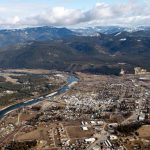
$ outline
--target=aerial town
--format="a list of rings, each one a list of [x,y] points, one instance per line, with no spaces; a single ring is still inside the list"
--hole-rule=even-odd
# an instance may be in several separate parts
[[[150,150],[150,73],[144,69],[137,67],[135,70],[135,74],[126,74],[124,70],[122,69],[119,76],[105,75],[96,75],[77,72],[72,75],[64,72],[40,70],[5,70],[1,71],[0,94],[0,98],[10,97],[11,100],[6,103],[1,103],[0,118],[0,148],[3,150],[80,150]],[[22,95],[22,100],[14,100],[14,92],[17,96],[18,87],[20,83],[24,85],[21,89],[22,93],[29,91],[30,92],[27,98]],[[6,86],[3,82],[9,81],[10,85]],[[16,88],[12,89],[10,84],[14,84]],[[21,99],[19,95],[17,99]]]
[[[150,0],[0,0],[0,150],[150,150]]]

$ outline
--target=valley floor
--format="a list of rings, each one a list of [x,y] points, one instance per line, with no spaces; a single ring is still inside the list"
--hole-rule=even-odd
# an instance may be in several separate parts
[[[36,105],[33,105],[16,110],[7,115],[2,119],[0,121],[0,146],[4,149],[10,149],[15,150],[19,146],[25,149],[41,150],[88,150],[115,149],[123,150],[121,149],[132,150],[136,148],[143,150],[149,150],[150,144],[150,137],[149,133],[150,123],[150,75],[132,75],[134,74],[118,76],[92,75],[76,72],[76,75],[80,81],[70,85],[71,89],[61,94],[46,99],[42,102]],[[63,81],[65,81],[65,73],[54,74],[58,79],[64,76]],[[28,148],[26,142],[30,142]],[[62,80],[56,81],[63,83]]]

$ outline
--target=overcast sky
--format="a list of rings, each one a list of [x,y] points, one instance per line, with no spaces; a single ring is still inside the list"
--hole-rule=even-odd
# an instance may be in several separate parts
[[[150,25],[150,0],[0,0],[0,27],[9,27],[16,28],[20,27],[37,26],[42,26],[46,25],[53,26],[69,26],[73,27],[82,26],[93,26],[98,25],[102,26],[109,25],[134,26],[141,25]]]

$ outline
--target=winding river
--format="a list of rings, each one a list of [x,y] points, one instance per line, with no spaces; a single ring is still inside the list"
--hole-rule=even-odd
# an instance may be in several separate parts
[[[7,107],[7,108],[0,110],[0,119],[1,119],[7,114],[14,110],[19,109],[17,108],[21,108],[23,107],[32,105],[42,101],[46,99],[46,97],[38,97],[40,98],[36,98],[28,101],[15,104]],[[75,82],[78,82],[78,77],[77,79],[74,75],[70,75],[67,79],[67,84],[62,87],[55,92],[51,94],[50,94],[49,98],[51,98],[57,95],[59,95],[63,93],[64,93],[69,90],[71,86],[69,85],[71,85]]]

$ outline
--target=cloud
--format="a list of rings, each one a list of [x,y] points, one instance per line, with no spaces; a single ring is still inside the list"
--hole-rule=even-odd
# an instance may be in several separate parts
[[[57,7],[51,8],[31,16],[25,17],[15,16],[5,19],[0,18],[0,25],[7,26],[13,26],[17,27],[24,26],[41,26],[45,25],[60,26],[74,26],[79,25],[81,24],[85,26],[88,25],[123,25],[127,26],[130,25],[134,26],[139,25],[150,25],[150,5],[146,5],[133,1],[129,1],[128,3],[120,4],[115,4],[115,5],[104,3],[98,3],[92,8],[88,10],[84,11],[80,9],[69,9],[62,7]],[[2,11],[6,11],[6,9],[1,9],[0,7],[0,12]]]
[[[31,17],[27,18],[20,23],[27,24],[28,24],[28,20],[30,20],[30,25],[54,25],[58,26],[65,25],[71,25],[76,24],[81,21],[79,20],[82,18],[83,12],[82,14],[81,10],[68,9],[66,9],[63,7],[55,7],[51,9],[38,15]]]

